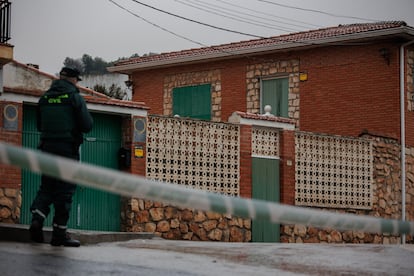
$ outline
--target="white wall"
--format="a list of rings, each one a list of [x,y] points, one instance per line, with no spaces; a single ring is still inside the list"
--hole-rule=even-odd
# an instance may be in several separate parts
[[[121,87],[121,89],[127,93],[128,100],[132,99],[132,94],[130,89],[125,85],[125,81],[128,80],[128,75],[113,73],[107,73],[109,74],[101,75],[81,75],[82,81],[79,82],[79,85],[85,87],[92,89],[95,85],[100,84],[98,85],[103,85],[107,88],[108,88],[113,84],[114,84]]]

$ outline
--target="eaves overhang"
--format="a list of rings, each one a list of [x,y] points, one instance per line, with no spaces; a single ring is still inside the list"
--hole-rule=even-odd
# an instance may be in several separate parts
[[[125,116],[139,116],[143,117],[147,116],[149,108],[144,104],[146,103],[120,100],[111,98],[95,97],[89,94],[84,94],[83,96],[87,105],[89,110],[94,112],[103,113],[113,114]],[[24,104],[35,105],[38,103],[40,95],[45,91],[36,91],[30,90],[16,89],[5,87],[4,92],[0,94],[0,100],[14,102]]]
[[[313,39],[312,38],[299,40],[287,41],[282,41],[277,37],[265,39],[271,42],[261,45],[254,45],[250,47],[241,47],[232,49],[228,49],[231,44],[208,47],[212,50],[202,52],[206,48],[195,49],[189,53],[166,58],[162,58],[163,54],[160,54],[161,57],[157,59],[122,65],[113,66],[107,68],[109,72],[114,72],[128,74],[138,71],[167,67],[200,63],[253,56],[286,51],[297,50],[336,45],[351,45],[355,43],[394,38],[399,38],[405,41],[414,40],[414,30],[412,27],[402,26],[397,28],[383,29],[364,32],[358,32],[350,34],[338,35],[328,37]]]

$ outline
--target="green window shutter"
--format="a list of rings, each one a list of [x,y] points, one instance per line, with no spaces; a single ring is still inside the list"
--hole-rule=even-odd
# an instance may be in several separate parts
[[[262,89],[261,112],[263,113],[265,105],[271,105],[272,109],[271,113],[276,116],[284,117],[288,117],[288,93],[289,89],[288,85],[288,78],[278,78],[276,79],[262,80]]]
[[[181,117],[187,117],[200,119],[207,120],[211,120],[211,84],[203,84],[205,85],[190,86],[174,88],[172,92],[173,96],[173,115],[178,115]]]

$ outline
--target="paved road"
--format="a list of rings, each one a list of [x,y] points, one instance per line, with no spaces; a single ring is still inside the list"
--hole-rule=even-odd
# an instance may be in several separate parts
[[[78,248],[51,247],[47,244],[35,244],[4,241],[0,243],[0,274],[5,276],[12,275],[128,275],[414,275],[414,245],[362,245],[296,244],[244,243],[228,243],[173,241],[158,239],[149,240],[134,240],[123,242],[102,243],[82,246]]]

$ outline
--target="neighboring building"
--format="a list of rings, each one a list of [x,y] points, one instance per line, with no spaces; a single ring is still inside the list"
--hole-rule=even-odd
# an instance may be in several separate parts
[[[11,9],[11,2],[7,1],[0,1],[0,12],[1,16],[0,29],[0,92],[4,91],[3,90],[2,75],[2,69],[4,65],[13,60],[13,46],[7,43],[11,38],[11,28],[10,24],[11,18],[10,19]]]
[[[111,73],[106,74],[86,75],[82,75],[82,81],[79,82],[79,85],[89,88],[93,90],[97,86],[105,87],[106,91],[110,91],[110,88],[113,87],[119,88],[120,92],[119,94],[123,96],[122,100],[130,100],[132,95],[131,94],[131,90],[128,86],[128,76],[123,74]]]
[[[139,168],[141,160],[132,160],[129,166],[119,159],[120,148],[130,149],[138,143],[133,143],[131,132],[134,127],[134,118],[146,118],[148,108],[144,103],[118,100],[79,86],[81,92],[94,119],[94,125],[92,131],[86,135],[81,150],[81,162],[85,162],[114,169],[119,169],[144,174]],[[36,108],[39,97],[49,88],[52,82],[57,77],[40,71],[32,66],[27,66],[14,60],[3,66],[3,91],[0,95],[0,140],[16,145],[31,148],[37,148],[40,135],[36,127]],[[40,176],[25,170],[0,164],[0,222],[29,224],[31,216],[29,209],[31,203],[40,184]],[[69,227],[74,228],[113,231],[120,231],[121,203],[120,196],[92,189],[79,187],[74,199]],[[51,217],[46,223],[51,223]]]
[[[133,86],[132,101],[145,101],[150,109],[149,125],[158,123],[157,115],[167,116],[162,125],[181,125],[170,119],[176,115],[185,118],[200,119],[217,123],[230,121],[241,126],[234,133],[240,155],[234,156],[239,186],[230,191],[242,196],[260,198],[255,192],[254,178],[260,168],[255,158],[264,156],[254,152],[255,137],[266,137],[260,143],[277,145],[278,151],[265,154],[264,159],[277,159],[276,163],[268,162],[267,166],[279,173],[280,185],[276,190],[282,203],[326,208],[346,212],[396,218],[404,216],[409,220],[414,220],[414,107],[413,102],[414,28],[401,21],[345,25],[267,38],[128,59],[108,68],[111,72],[128,74]],[[395,238],[349,232],[342,233],[321,231],[299,226],[281,226],[280,240],[288,242],[398,242]],[[146,176],[177,181],[180,173],[174,166],[188,160],[173,160],[174,155],[160,155],[181,142],[177,141],[169,146],[158,145],[156,158],[147,157]],[[147,208],[132,208],[131,216],[144,223],[127,228],[133,230],[156,229],[154,221],[148,223]],[[164,170],[172,169],[170,175],[154,175],[152,160],[164,160]],[[170,224],[165,231],[166,238],[204,239],[199,235],[184,237],[170,229],[174,223],[170,220]],[[216,156],[213,148],[207,143],[202,156]],[[201,167],[192,168],[204,176],[210,174],[203,169],[206,163],[193,162]],[[270,104],[273,116],[260,116]],[[151,141],[147,140],[147,148],[152,149]],[[402,169],[407,178],[401,179]],[[189,180],[180,180],[185,186]],[[165,132],[175,142],[171,133]],[[192,182],[199,181],[195,175]],[[196,129],[209,128],[203,125]],[[197,227],[193,232],[202,231]],[[212,157],[208,161],[215,163]],[[277,197],[269,200],[278,201]]]

